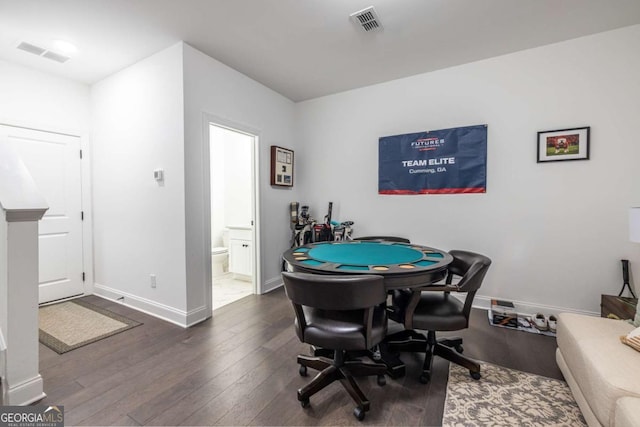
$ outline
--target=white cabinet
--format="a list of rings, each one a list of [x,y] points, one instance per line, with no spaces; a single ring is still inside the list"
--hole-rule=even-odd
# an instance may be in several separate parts
[[[252,276],[253,272],[253,253],[252,234],[251,229],[241,228],[230,228],[229,235],[229,271],[232,273],[244,276]]]

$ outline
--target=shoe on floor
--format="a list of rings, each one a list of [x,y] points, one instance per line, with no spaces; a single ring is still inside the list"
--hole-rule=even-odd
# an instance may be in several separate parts
[[[555,315],[550,315],[548,319],[548,326],[550,331],[554,333],[556,332],[557,326],[557,319]]]
[[[538,313],[533,317],[534,325],[538,330],[543,331],[547,331],[549,328],[548,322],[546,318],[543,314],[539,313]]]

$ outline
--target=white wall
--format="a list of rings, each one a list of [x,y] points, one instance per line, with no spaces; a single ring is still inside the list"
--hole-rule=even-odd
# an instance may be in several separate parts
[[[190,311],[200,311],[207,298],[205,294],[211,271],[205,236],[209,228],[205,218],[205,203],[210,199],[205,193],[204,181],[209,177],[204,159],[206,151],[204,113],[253,129],[259,133],[260,190],[260,216],[263,226],[260,230],[262,245],[260,288],[264,291],[280,283],[281,254],[288,246],[289,237],[288,214],[288,203],[296,198],[296,189],[283,190],[271,188],[269,184],[269,158],[271,145],[279,145],[295,149],[296,145],[293,136],[294,103],[286,98],[189,46],[184,45],[185,132],[186,210],[188,306]]]
[[[124,296],[124,303],[155,314],[180,324],[186,323],[185,206],[183,99],[182,44],[179,43],[109,77],[92,86],[93,150],[92,158],[94,189],[93,195],[95,228],[95,293],[114,299]],[[158,168],[164,169],[165,182],[159,185],[153,178],[153,171]],[[154,290],[150,285],[150,274],[157,276],[157,286]]]
[[[207,306],[211,280],[210,247],[204,244],[211,225],[205,223],[205,206],[209,198],[205,191],[205,161],[206,149],[204,112],[257,130],[260,136],[262,218],[275,218],[276,226],[267,228],[262,236],[274,251],[263,251],[263,281],[279,282],[280,254],[288,244],[287,204],[293,192],[272,190],[268,185],[269,144],[291,146],[292,140],[294,103],[182,42],[105,79],[92,87],[93,164],[95,224],[95,293],[113,299],[124,297],[124,303],[182,325],[192,324],[211,316]],[[152,178],[155,168],[165,169],[165,183],[159,186]],[[157,275],[157,288],[151,288],[149,274]]]
[[[635,26],[312,100],[296,105],[296,140],[304,141],[296,152],[297,184],[313,208],[322,207],[331,199],[336,205],[337,218],[355,220],[355,235],[390,234],[410,237],[412,241],[444,249],[469,249],[490,256],[494,262],[479,294],[522,302],[528,309],[566,309],[599,313],[600,293],[617,293],[622,284],[620,258],[630,258],[634,275],[640,284],[640,246],[628,242],[627,207],[640,205],[640,147],[637,127],[640,114],[640,54],[640,26]],[[377,194],[378,138],[382,136],[488,123],[488,187],[485,195],[382,196]],[[591,160],[536,164],[536,131],[591,126]]]
[[[80,136],[84,135],[89,131],[90,121],[89,107],[90,103],[89,97],[90,93],[88,85],[50,75],[25,67],[0,60],[0,101],[0,123],[74,134]]]
[[[225,225],[230,225],[251,226],[251,211],[252,177],[251,153],[252,137],[244,134],[228,131],[231,136],[226,142],[225,157],[225,162],[227,166],[225,169],[225,180],[226,184],[225,193]]]

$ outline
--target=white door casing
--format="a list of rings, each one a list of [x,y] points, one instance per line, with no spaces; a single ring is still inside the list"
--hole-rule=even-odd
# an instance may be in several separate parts
[[[83,274],[82,221],[82,191],[81,176],[80,137],[10,126],[0,125],[0,139],[9,143],[20,155],[42,195],[50,207],[39,224],[39,302],[43,303],[82,294],[84,293]]]
[[[204,148],[204,177],[205,217],[204,231],[205,239],[205,257],[209,259],[211,250],[211,213],[211,171],[212,165],[211,161],[212,139],[211,127],[217,127],[226,128],[236,132],[248,135],[253,138],[251,145],[251,179],[252,183],[251,198],[251,215],[250,246],[247,246],[250,259],[248,263],[251,273],[253,292],[257,294],[263,294],[261,279],[261,261],[260,253],[261,249],[260,234],[260,190],[261,186],[260,163],[260,130],[256,128],[204,112],[203,114],[202,129]],[[212,309],[212,287],[211,262],[207,264],[206,279],[204,283],[204,293],[208,311]]]

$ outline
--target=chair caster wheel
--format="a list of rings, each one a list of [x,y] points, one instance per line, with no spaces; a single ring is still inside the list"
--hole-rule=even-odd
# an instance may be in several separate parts
[[[456,351],[461,354],[463,353],[464,349],[462,345],[456,345],[455,348]]]
[[[475,380],[480,380],[481,378],[481,374],[480,372],[476,372],[470,371],[470,376]]]
[[[385,386],[386,384],[386,379],[384,375],[378,375],[377,378],[377,384],[380,386]]]
[[[299,372],[300,376],[305,377],[307,376],[307,367],[303,365],[300,365]]]
[[[358,406],[354,409],[353,414],[357,420],[362,421],[363,421],[365,417],[365,413],[364,409]]]
[[[310,405],[310,401],[307,397],[307,399],[301,400],[300,403],[303,409],[304,408],[308,408]]]
[[[428,373],[422,373],[424,374],[420,375],[419,380],[422,384],[426,384],[430,382],[430,374]]]

